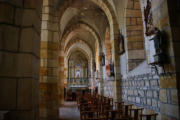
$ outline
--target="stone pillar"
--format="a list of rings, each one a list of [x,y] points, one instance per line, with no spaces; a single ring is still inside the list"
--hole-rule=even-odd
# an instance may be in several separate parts
[[[99,71],[98,75],[100,88],[99,87],[100,91],[100,95],[103,95],[103,66],[101,64],[101,57],[103,56],[98,56],[99,60],[98,58],[99,63],[98,61],[99,65]]]
[[[158,27],[159,28],[166,33],[169,39],[167,39],[167,44],[169,60],[170,64],[166,64],[165,67],[166,72],[168,72],[171,74],[164,74],[166,75],[160,77],[160,94],[161,106],[160,111],[162,115],[162,119],[170,119],[179,120],[180,118],[180,102],[179,97],[180,99],[179,93],[180,95],[179,88],[180,84],[179,79],[180,73],[179,75],[180,69],[180,63],[179,65],[180,55],[179,56],[180,48],[179,49],[180,42],[180,27],[180,23],[178,18],[180,17],[179,10],[179,1],[175,0],[170,1],[166,0],[163,0],[160,5],[154,0],[153,0],[151,4],[155,6],[154,14],[154,22],[156,22]],[[164,13],[159,15],[158,14],[158,13]]]
[[[43,0],[42,17],[41,36],[41,56],[40,75],[40,91],[39,95],[40,109],[40,120],[49,120],[49,119],[53,120],[58,119],[58,110],[59,106],[58,99],[59,99],[58,94],[58,42],[59,38],[58,33],[58,19],[56,15],[55,14],[55,10],[53,0]]]
[[[64,82],[67,77],[66,76],[67,71],[66,73],[65,69],[64,56],[64,54],[63,47],[60,48],[59,57],[59,77],[58,90],[59,88],[58,92],[59,96],[60,104],[63,104],[64,100]]]
[[[42,6],[41,0],[0,0],[0,60],[0,111],[9,111],[5,115],[5,119],[12,120],[16,119],[21,120],[38,120],[38,92],[39,76],[40,54],[39,56],[40,50],[40,39],[41,9],[41,4]]]
[[[121,81],[122,77],[121,79],[120,66],[120,57],[118,51],[119,53],[118,39],[117,39],[118,37],[117,36],[119,35],[119,31],[113,31],[115,32],[114,35],[114,40],[115,41],[111,42],[112,46],[112,58],[114,62],[114,72],[115,76],[114,77],[115,81],[112,83],[114,87],[113,86],[113,91],[114,97],[113,97],[115,101],[118,101],[122,99],[121,85]],[[117,24],[116,26],[118,26]]]
[[[145,60],[144,42],[143,33],[142,18],[141,7],[140,9],[140,4],[139,0],[128,0],[126,11],[126,30],[127,48],[128,66],[128,71],[132,71],[135,68]]]

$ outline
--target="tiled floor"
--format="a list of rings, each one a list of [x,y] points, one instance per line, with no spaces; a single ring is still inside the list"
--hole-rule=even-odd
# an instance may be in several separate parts
[[[65,102],[63,106],[59,109],[60,115],[60,120],[80,120],[80,115],[79,111],[77,107],[77,103],[75,102]]]

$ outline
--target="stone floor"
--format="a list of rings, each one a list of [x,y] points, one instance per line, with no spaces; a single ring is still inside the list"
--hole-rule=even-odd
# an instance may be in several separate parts
[[[77,107],[77,103],[75,102],[65,102],[63,106],[59,108],[61,109],[59,109],[60,115],[60,120],[80,120],[80,115],[79,111]]]

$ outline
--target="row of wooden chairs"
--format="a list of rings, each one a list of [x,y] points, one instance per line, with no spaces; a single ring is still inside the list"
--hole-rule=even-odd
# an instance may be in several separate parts
[[[81,120],[156,120],[157,115],[158,115],[157,113],[151,114],[143,114],[143,108],[139,108],[135,106],[132,104],[127,104],[124,102],[113,102],[113,99],[111,98],[106,97],[98,95],[99,94],[92,94],[88,93],[84,95],[85,96],[79,95],[77,98],[78,108],[80,112],[81,118]]]

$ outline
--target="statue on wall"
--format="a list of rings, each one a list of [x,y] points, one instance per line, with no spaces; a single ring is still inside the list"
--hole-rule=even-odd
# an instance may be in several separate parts
[[[105,57],[104,53],[101,53],[101,66],[104,66],[105,64]]]
[[[119,53],[120,55],[124,53],[125,51],[124,42],[124,38],[122,34],[120,32],[118,39],[119,44],[118,42],[119,48]]]
[[[152,12],[152,8],[151,10],[152,5],[150,0],[147,0],[147,4],[145,8],[144,6],[144,19],[146,28],[146,32],[145,32],[147,36],[149,36],[153,34],[154,32],[153,23]]]
[[[75,77],[76,78],[80,78],[81,76],[81,70],[76,70]]]

